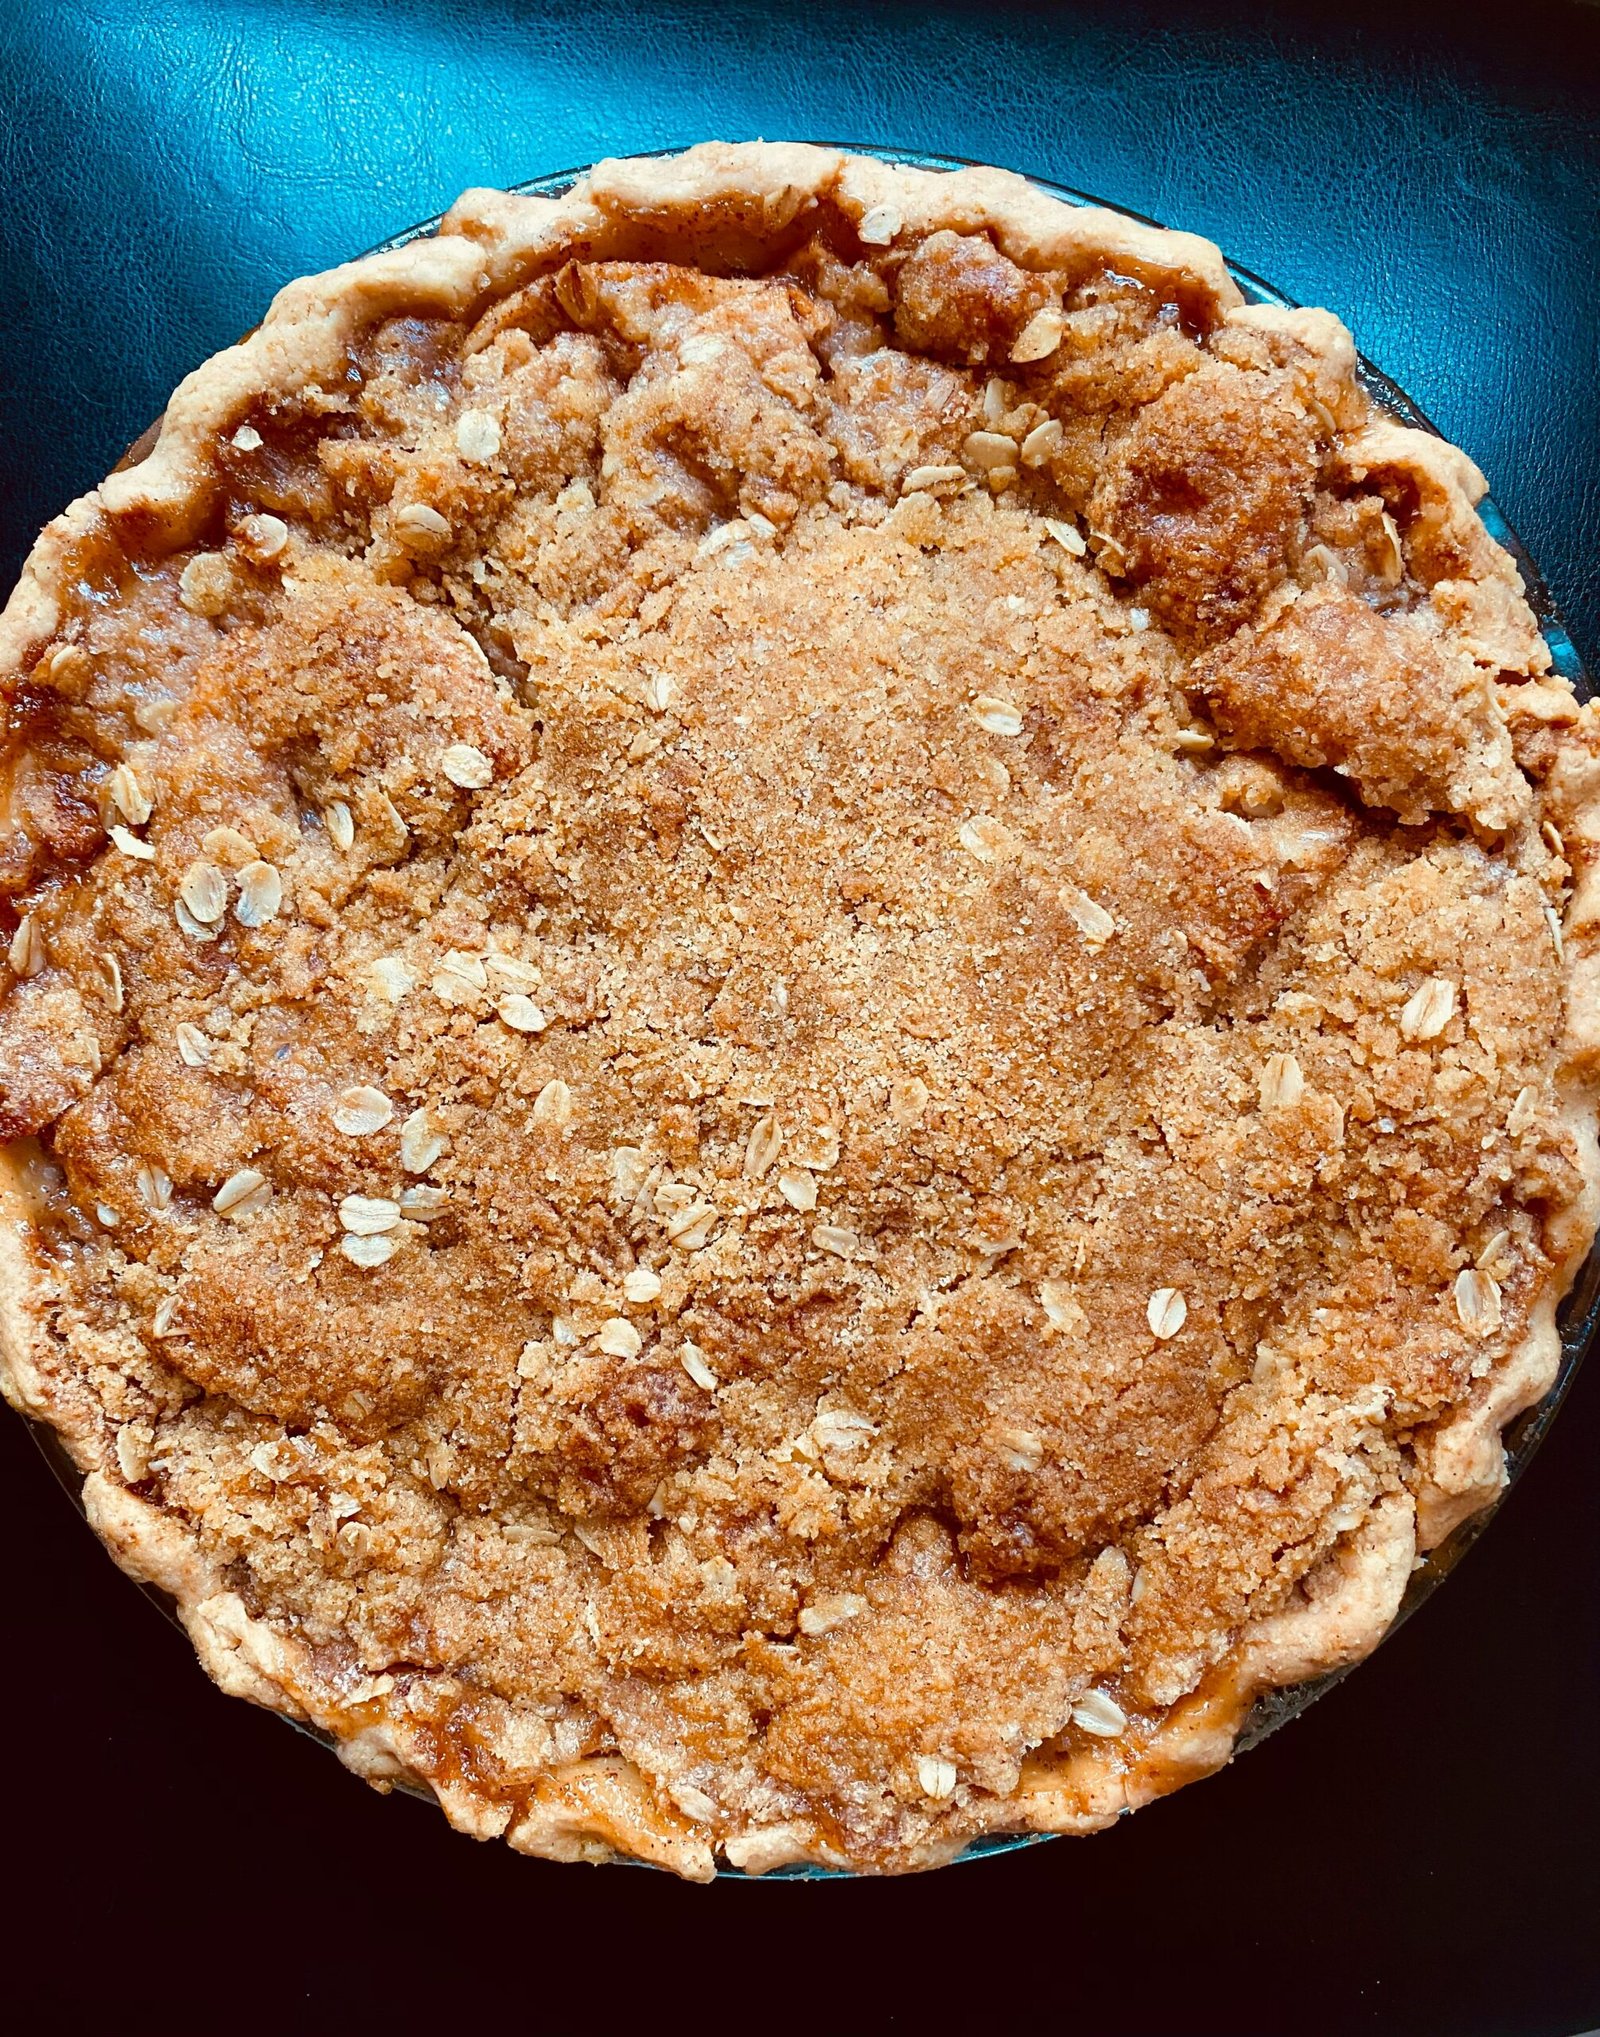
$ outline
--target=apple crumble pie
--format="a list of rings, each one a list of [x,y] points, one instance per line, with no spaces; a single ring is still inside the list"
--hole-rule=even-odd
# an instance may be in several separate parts
[[[1600,726],[1550,664],[1513,566],[1473,513],[1483,483],[1466,456],[1378,410],[1331,315],[1245,304],[1210,244],[1057,202],[1004,172],[917,172],[814,147],[707,145],[677,159],[603,163],[560,199],[467,193],[435,235],[289,287],[258,331],[179,387],[155,445],[46,529],[0,626],[7,705],[0,1036],[4,1388],[73,1452],[90,1518],[125,1568],[167,1590],[220,1685],[317,1725],[368,1780],[426,1785],[458,1827],[548,1857],[634,1853],[692,1877],[803,1861],[886,1872],[940,1863],[986,1832],[1086,1831],[1222,1762],[1255,1695],[1355,1660],[1382,1636],[1417,1557],[1500,1489],[1502,1427],[1554,1378],[1557,1306],[1593,1234]]]

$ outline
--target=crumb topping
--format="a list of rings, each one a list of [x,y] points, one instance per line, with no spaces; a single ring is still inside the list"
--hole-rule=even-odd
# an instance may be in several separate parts
[[[0,880],[14,905],[0,1018],[0,1132],[25,1143],[50,1291],[48,1387],[77,1447],[172,1519],[362,1727],[386,1718],[411,1768],[503,1830],[565,1764],[588,1762],[589,1819],[636,1775],[660,1829],[707,1845],[780,1829],[816,1858],[903,1867],[1015,1822],[1027,1764],[1147,1734],[1419,1471],[1412,1441],[1487,1390],[1551,1284],[1542,1212],[1576,1195],[1577,1157],[1551,1076],[1563,1022],[1563,848],[1547,717],[1516,757],[1482,633],[1511,630],[1501,555],[1348,454],[1375,414],[1286,328],[1202,321],[1146,279],[1024,270],[985,233],[934,232],[909,246],[883,210],[824,222],[771,273],[729,278],[666,261],[568,261],[466,321],[397,315],[366,334],[338,383],[255,411],[217,445],[213,522],[177,555],[85,538],[71,613],[13,695]]]

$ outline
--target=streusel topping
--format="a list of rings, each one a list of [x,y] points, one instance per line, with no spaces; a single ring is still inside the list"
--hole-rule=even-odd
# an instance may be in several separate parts
[[[908,247],[833,219],[772,274],[719,278],[670,262],[569,262],[466,323],[397,316],[367,334],[338,383],[255,411],[215,448],[222,491],[201,540],[173,556],[85,541],[76,607],[15,698],[4,877],[17,903],[0,1022],[0,1128],[29,1147],[52,1296],[53,1394],[81,1449],[181,1526],[258,1621],[478,1829],[510,1828],[553,1774],[637,1776],[665,1857],[703,1873],[714,1843],[780,1830],[817,1858],[902,1867],[1014,1822],[1031,1777],[1064,1752],[1146,1736],[1381,1503],[1425,1486],[1427,1438],[1515,1349],[1551,1270],[1540,1210],[1576,1193],[1576,1157],[1551,1080],[1562,1016],[1562,840],[1546,718],[1526,720],[1520,769],[1493,682],[1508,639],[1536,672],[1538,644],[1502,554],[1349,450],[1378,420],[1286,323],[1206,320],[1146,279],[1024,271],[982,234],[935,233]]]

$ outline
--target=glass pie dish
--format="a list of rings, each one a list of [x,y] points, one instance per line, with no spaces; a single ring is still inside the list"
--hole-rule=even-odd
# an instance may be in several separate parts
[[[1506,1437],[1512,1477],[1522,1469],[1543,1432],[1587,1340],[1594,1312],[1593,1267],[1566,1304],[1563,1361],[1559,1378],[1543,1402],[1513,1424]],[[1585,695],[1589,692],[1571,647],[1523,550],[1491,506],[1485,505],[1484,521],[1522,567],[1530,597],[1548,641],[1554,666]],[[1259,1703],[1247,1722],[1237,1744],[1248,1747],[1302,1708],[1338,1677],[1330,1676],[1280,1691]],[[1401,1612],[1402,1618],[1451,1566],[1489,1517],[1481,1512],[1443,1543],[1414,1575]],[[1415,428],[1428,428],[1415,406],[1374,369],[1363,369],[1369,393],[1400,421]],[[1288,300],[1236,266],[1231,273],[1247,301],[1284,305]],[[582,172],[572,171],[535,180],[515,188],[524,193],[552,198],[566,189]],[[958,168],[950,159],[865,152],[936,173]],[[976,1841],[968,1849],[968,1855],[1011,1848],[1026,1842],[1008,1835]],[[1082,206],[1099,202],[1054,186],[1041,186],[1066,203]],[[429,233],[438,222],[429,222],[385,244],[394,249]],[[808,1876],[822,1871],[813,1866],[775,1870]],[[148,445],[148,435],[129,457],[137,458]]]

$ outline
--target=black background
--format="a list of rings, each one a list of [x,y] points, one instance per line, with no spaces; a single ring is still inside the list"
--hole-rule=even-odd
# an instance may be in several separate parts
[[[1149,2032],[1575,2033],[1600,2021],[1600,1368],[1591,1363],[1525,1482],[1444,1592],[1334,1696],[1228,1772],[1092,1842],[1067,1840],[905,1882],[683,1886],[646,1870],[556,1868],[469,1843],[414,1801],[376,1798],[284,1725],[214,1694],[177,1633],[111,1568],[15,1419],[0,1420],[0,1544],[8,1571],[0,1714],[10,1891],[0,1910],[4,1997],[19,2029],[517,2029],[943,2027]],[[1514,0],[1499,8],[943,4],[931,6],[377,0],[0,0],[0,578],[8,585],[39,523],[106,470],[187,368],[252,323],[277,285],[437,211],[461,188],[714,134],[866,140],[978,157],[1058,179],[1207,235],[1296,297],[1339,310],[1368,351],[1479,461],[1544,570],[1593,670],[1600,641],[1600,11]]]

